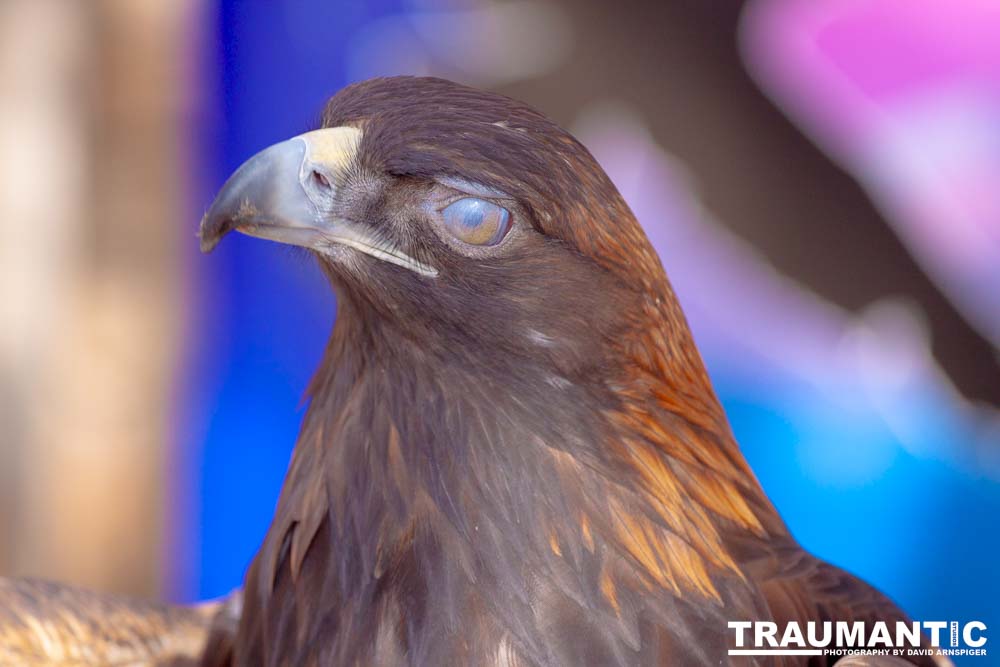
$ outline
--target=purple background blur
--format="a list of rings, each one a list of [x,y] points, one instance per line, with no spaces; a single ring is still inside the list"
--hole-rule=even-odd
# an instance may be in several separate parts
[[[793,276],[776,272],[756,249],[714,218],[699,198],[699,183],[680,158],[656,143],[642,119],[651,113],[608,89],[564,123],[596,154],[644,224],[682,301],[741,446],[764,487],[803,546],[879,585],[918,620],[982,620],[1000,630],[1000,531],[1000,427],[996,409],[964,401],[932,359],[923,315],[904,299],[883,299],[852,313],[816,296]],[[993,0],[762,0],[745,6],[737,39],[747,69],[759,86],[802,132],[859,181],[913,258],[976,330],[996,347],[1000,338],[1000,6]],[[169,590],[182,601],[218,595],[237,586],[267,527],[302,414],[302,393],[332,325],[336,304],[313,264],[279,246],[233,236],[206,258],[190,243],[191,307],[186,366],[177,389],[176,474],[172,496],[185,499],[171,519]],[[559,4],[299,1],[246,3],[223,0],[206,8],[203,50],[193,69],[199,91],[199,120],[192,142],[190,221],[196,221],[227,174],[258,149],[313,127],[325,99],[345,84],[379,73],[435,73],[495,88],[554,69],[580,49],[573,16]],[[545,99],[525,100],[544,109]]]

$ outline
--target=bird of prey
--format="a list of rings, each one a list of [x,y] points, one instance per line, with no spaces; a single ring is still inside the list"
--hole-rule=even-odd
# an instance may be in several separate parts
[[[748,664],[728,655],[730,620],[903,622],[904,613],[873,587],[805,552],[789,533],[740,453],[660,261],[619,193],[585,147],[542,114],[517,101],[436,78],[391,77],[348,86],[327,103],[319,129],[273,146],[250,158],[226,183],[200,224],[202,249],[208,252],[231,230],[305,248],[314,254],[336,293],[339,313],[324,358],[308,389],[311,398],[270,530],[245,579],[243,612],[226,660],[236,665],[484,665],[501,667]],[[824,657],[760,657],[761,664],[820,664]]]

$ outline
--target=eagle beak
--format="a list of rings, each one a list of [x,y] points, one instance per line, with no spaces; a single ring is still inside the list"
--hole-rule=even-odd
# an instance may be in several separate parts
[[[226,233],[234,229],[248,235],[307,248],[329,257],[342,255],[333,252],[335,248],[349,248],[382,261],[400,266],[427,277],[435,277],[439,273],[434,267],[417,260],[373,233],[366,225],[348,220],[338,215],[338,198],[356,158],[362,135],[360,130],[347,126],[315,130],[267,148],[249,159],[228,179],[201,221],[199,233],[202,252],[210,252]]]
[[[226,233],[234,229],[248,235],[315,249],[319,249],[343,232],[349,224],[333,215],[338,189],[356,156],[361,137],[361,131],[351,126],[316,130],[266,148],[249,159],[228,179],[201,221],[199,234],[203,253],[211,251]]]

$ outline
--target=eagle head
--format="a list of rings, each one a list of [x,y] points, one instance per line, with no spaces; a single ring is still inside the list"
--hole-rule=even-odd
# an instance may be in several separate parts
[[[334,282],[340,303],[374,327],[400,331],[431,354],[462,355],[463,363],[534,363],[548,366],[548,378],[568,378],[602,361],[623,326],[672,297],[655,253],[617,190],[589,152],[567,132],[535,110],[515,100],[436,78],[396,77],[371,80],[345,88],[327,104],[320,128],[267,148],[247,161],[227,182],[201,223],[202,250],[210,250],[230,230],[310,249]]]

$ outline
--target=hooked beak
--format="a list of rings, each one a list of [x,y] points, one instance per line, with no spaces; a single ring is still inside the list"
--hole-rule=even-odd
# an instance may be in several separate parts
[[[361,130],[347,126],[316,130],[266,148],[249,159],[228,179],[201,221],[199,233],[201,251],[210,252],[229,231],[235,230],[248,235],[312,249],[322,254],[330,254],[335,246],[345,246],[427,276],[437,276],[437,270],[378,240],[362,225],[335,215],[338,194],[356,157],[361,138]]]

